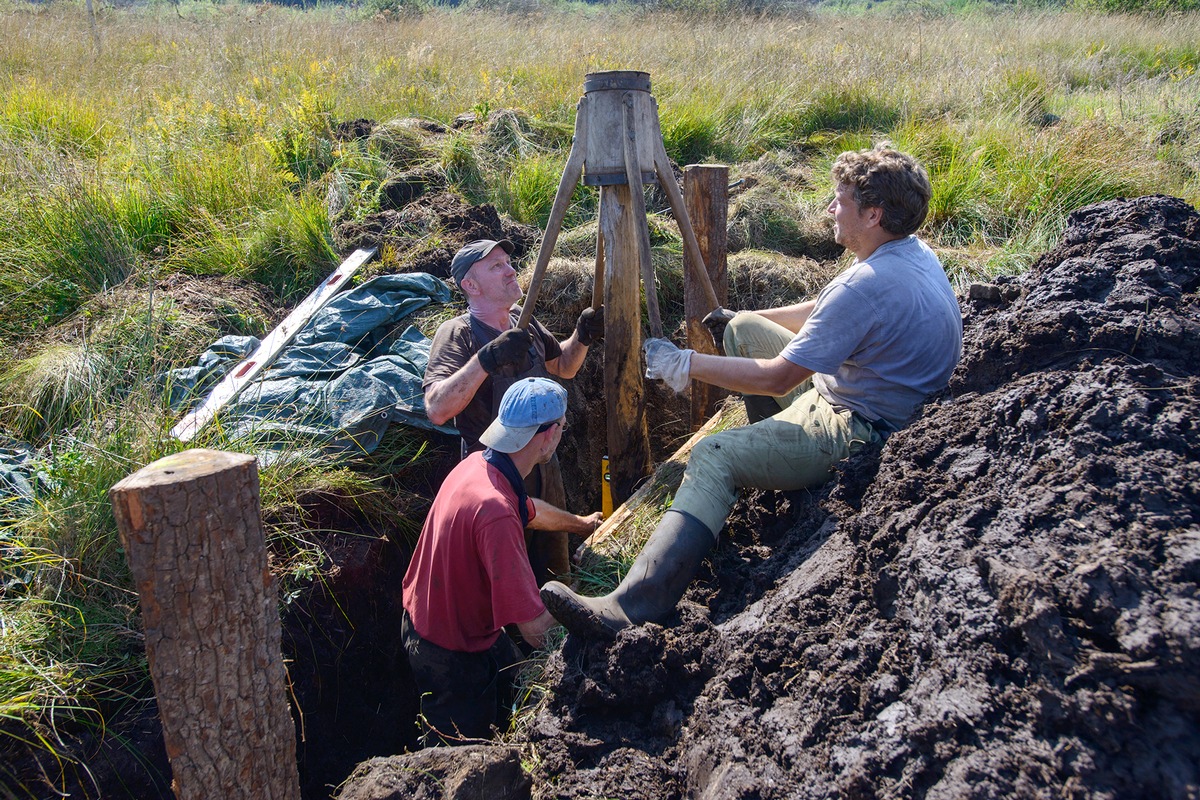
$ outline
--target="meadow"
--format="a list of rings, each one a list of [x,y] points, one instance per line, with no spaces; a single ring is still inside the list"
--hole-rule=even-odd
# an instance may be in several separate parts
[[[377,212],[381,186],[398,162],[395,152],[333,135],[340,122],[421,118],[448,126],[465,113],[480,122],[508,110],[523,122],[514,134],[496,138],[481,123],[453,128],[438,150],[418,154],[454,191],[525,224],[544,225],[569,147],[574,110],[587,72],[636,68],[650,73],[668,153],[678,163],[727,162],[733,178],[785,164],[803,177],[779,183],[763,225],[785,233],[819,221],[829,200],[828,166],[837,153],[887,140],[924,161],[935,192],[924,234],[942,256],[957,285],[1023,270],[1057,239],[1069,212],[1094,201],[1161,192],[1200,206],[1200,19],[1196,13],[1116,14],[1058,8],[941,7],[930,3],[747,14],[715,14],[619,5],[525,5],[498,9],[329,6],[307,10],[234,3],[160,3],[124,9],[98,5],[94,23],[79,3],[0,3],[0,456],[26,470],[0,473],[0,753],[32,745],[70,757],[68,741],[79,729],[96,728],[149,693],[137,609],[108,502],[107,488],[141,466],[178,448],[156,376],[190,362],[222,332],[263,333],[341,260],[332,235],[334,221]],[[342,494],[366,515],[402,515],[389,483],[420,455],[420,440],[399,435],[369,458],[334,466],[285,463],[263,469],[263,503],[286,591],[316,577],[321,564],[306,546],[298,494],[316,488]],[[187,305],[155,291],[174,276],[211,279],[212,292]],[[569,223],[583,225],[594,211],[582,191]],[[402,266],[404,253],[384,252],[381,267]],[[342,197],[335,216],[328,203],[333,189]],[[215,431],[199,444],[226,445]]]

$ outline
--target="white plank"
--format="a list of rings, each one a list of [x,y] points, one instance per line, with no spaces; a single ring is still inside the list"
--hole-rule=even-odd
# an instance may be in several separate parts
[[[242,389],[257,378],[321,308],[329,302],[345,285],[358,269],[375,255],[377,248],[357,250],[308,296],[263,340],[255,351],[227,374],[221,382],[215,386],[205,401],[182,418],[171,430],[171,435],[180,441],[189,442],[227,404],[233,400]]]

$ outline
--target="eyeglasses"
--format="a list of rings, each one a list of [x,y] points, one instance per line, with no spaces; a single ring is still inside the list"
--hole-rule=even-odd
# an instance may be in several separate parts
[[[565,433],[568,429],[568,425],[565,419],[557,420],[540,425],[535,433],[541,433],[546,431],[557,424],[561,426],[561,432]]]

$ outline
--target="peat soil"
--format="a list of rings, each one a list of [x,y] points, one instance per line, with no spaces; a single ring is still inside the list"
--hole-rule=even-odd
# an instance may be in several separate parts
[[[948,388],[880,449],[855,455],[821,493],[755,493],[741,500],[714,553],[670,623],[627,629],[610,645],[569,640],[550,665],[550,695],[524,734],[535,796],[563,798],[1033,798],[1200,797],[1200,400],[1200,214],[1176,198],[1148,197],[1097,204],[1073,213],[1061,243],[1021,277],[975,287],[964,301],[965,355]]]

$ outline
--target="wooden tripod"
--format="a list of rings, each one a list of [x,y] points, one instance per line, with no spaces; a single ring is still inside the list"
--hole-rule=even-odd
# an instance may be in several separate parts
[[[642,186],[656,179],[666,194],[681,233],[694,278],[703,291],[710,309],[720,305],[704,265],[704,259],[663,142],[657,110],[647,73],[634,71],[592,72],[585,78],[585,95],[578,101],[573,143],[555,197],[518,325],[527,327],[571,197],[580,180],[600,189],[599,230],[592,304],[605,306],[605,389],[608,406],[607,440],[614,505],[623,502],[650,467],[641,363],[640,285],[644,286],[650,337],[663,338]]]

